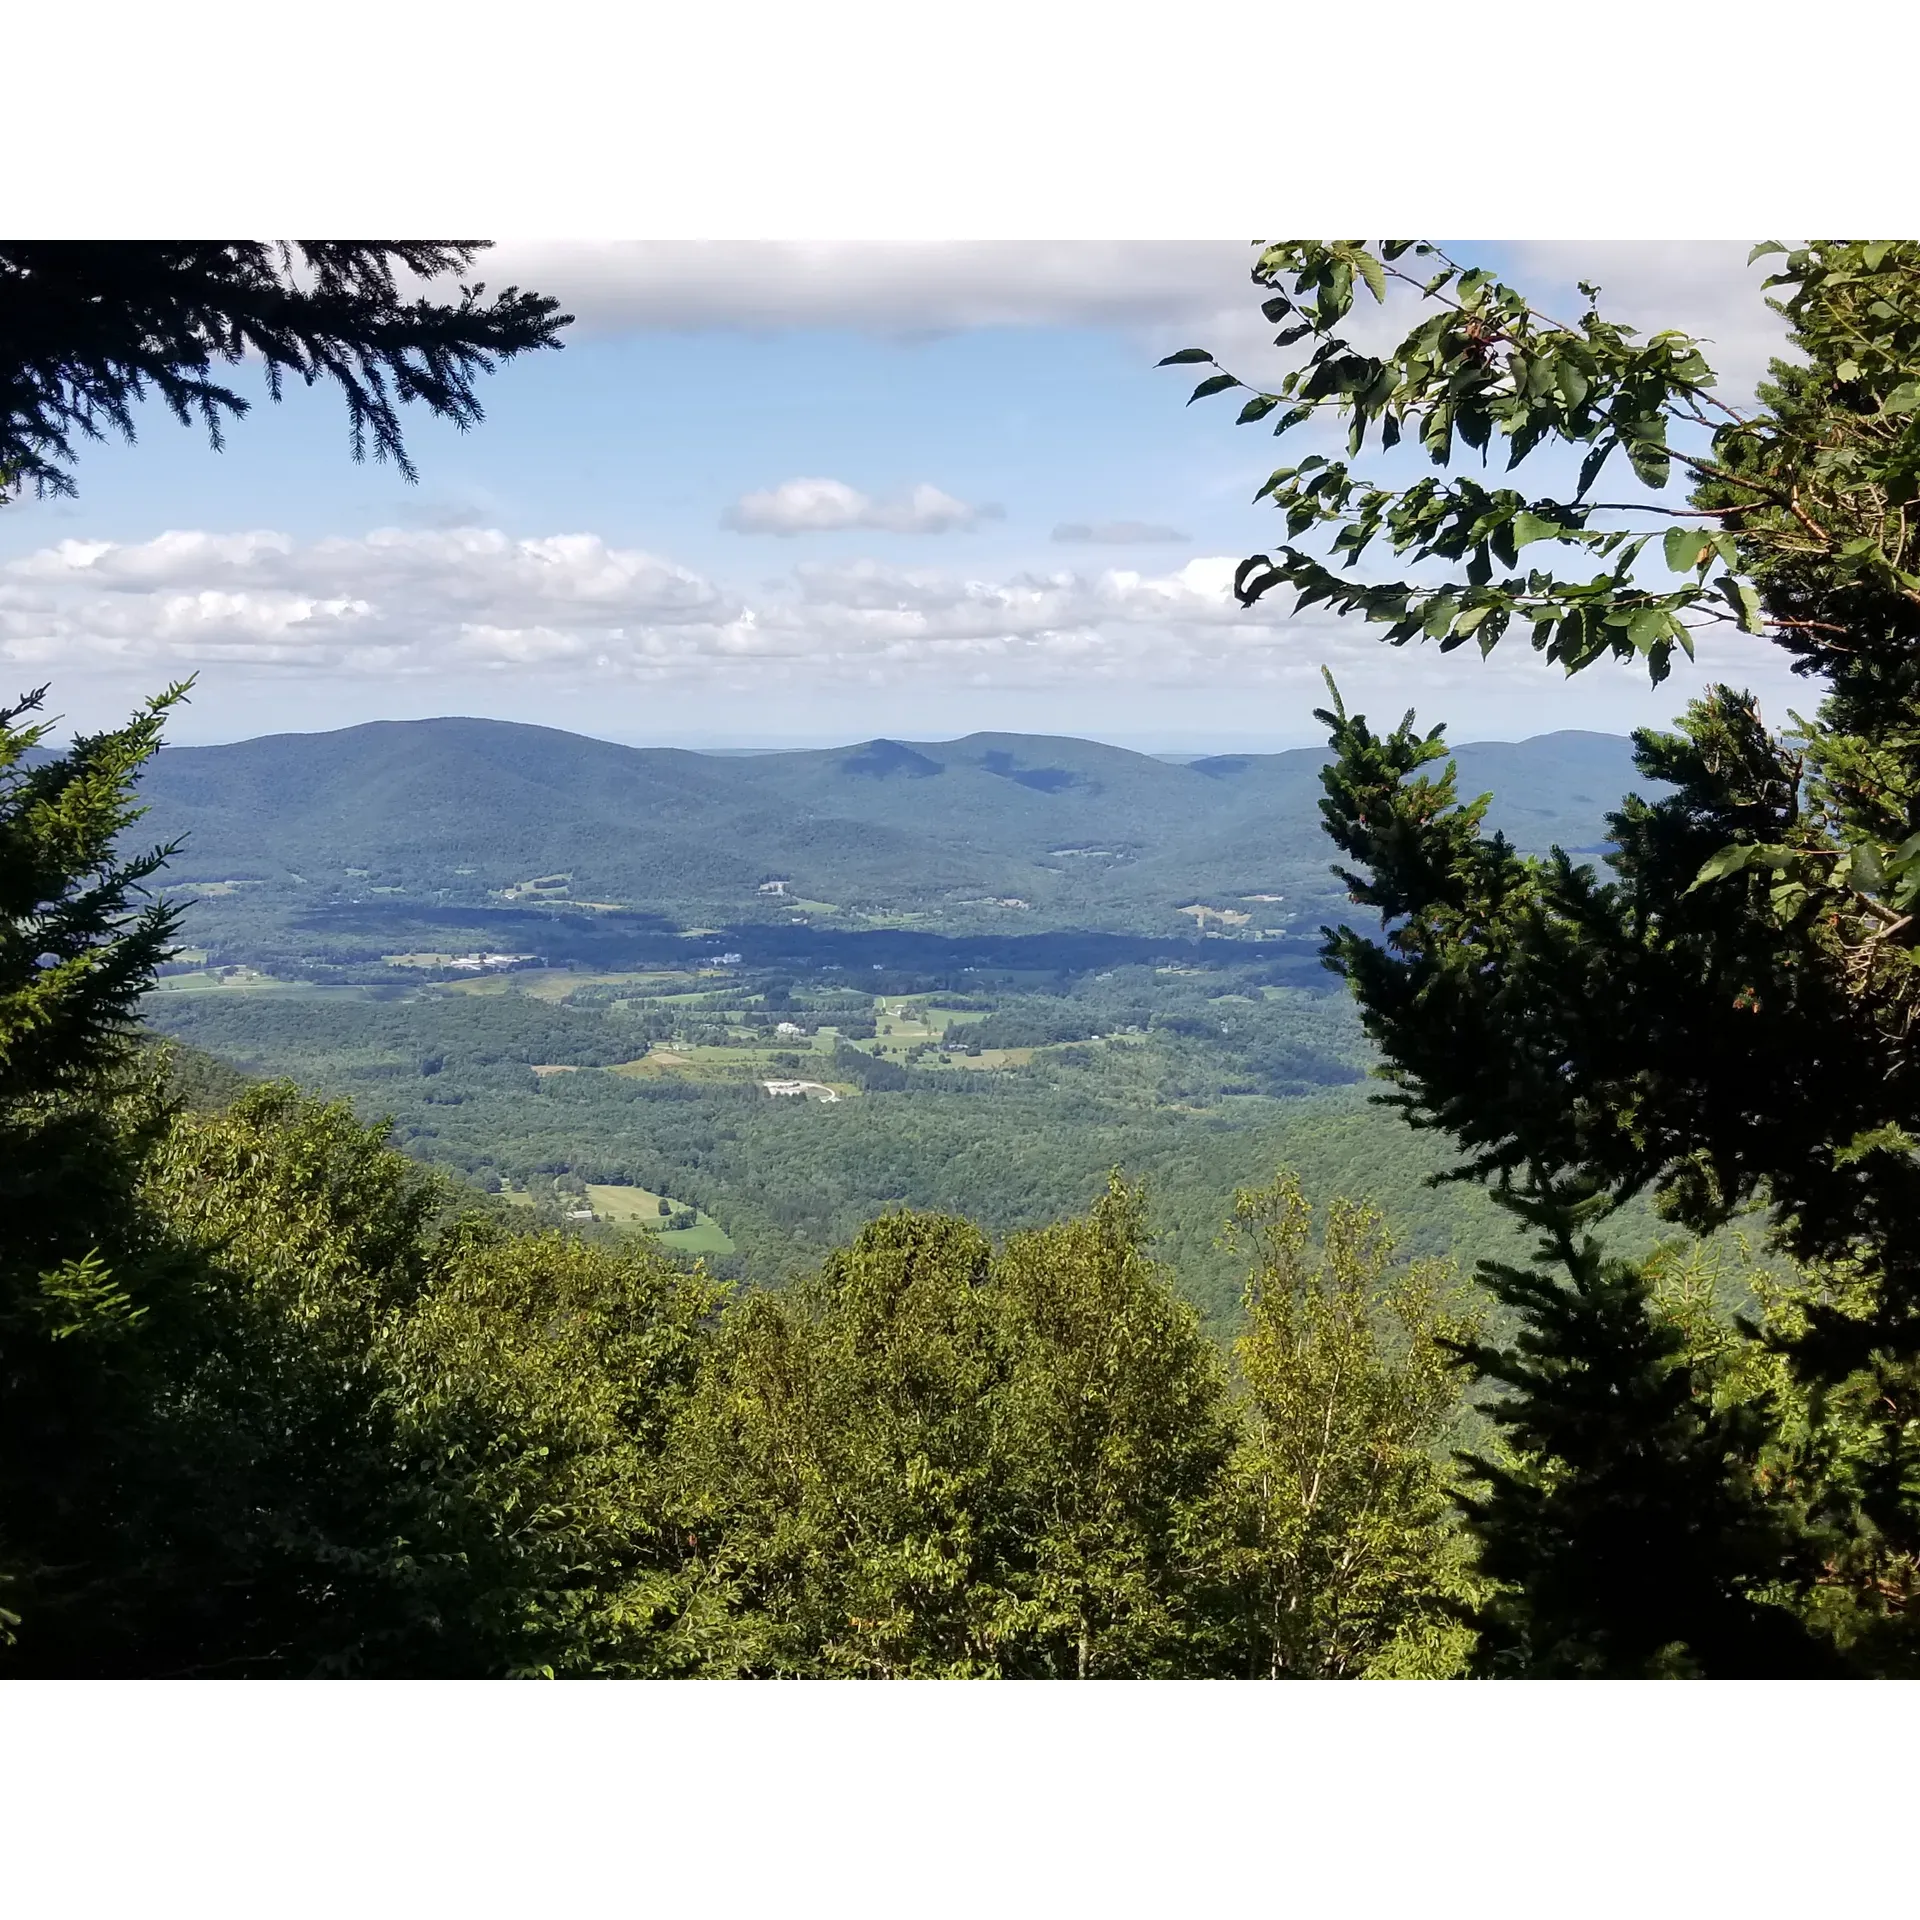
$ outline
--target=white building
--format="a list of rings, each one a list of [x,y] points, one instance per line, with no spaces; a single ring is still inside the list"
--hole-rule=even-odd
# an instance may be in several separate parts
[[[837,1103],[841,1097],[836,1090],[821,1083],[795,1079],[768,1079],[761,1083],[768,1094],[774,1097],[804,1097],[810,1094],[818,1096],[822,1103]]]

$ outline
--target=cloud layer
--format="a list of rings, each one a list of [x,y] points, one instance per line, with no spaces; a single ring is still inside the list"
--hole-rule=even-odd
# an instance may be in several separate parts
[[[359,538],[298,543],[282,533],[171,532],[140,544],[68,540],[0,567],[0,656],[27,670],[113,667],[171,672],[212,665],[339,671],[374,677],[492,668],[584,676],[729,680],[744,662],[821,677],[900,676],[1017,684],[1063,672],[1182,677],[1208,662],[1275,646],[1281,625],[1237,610],[1228,591],[1232,559],[1197,559],[1173,574],[1062,571],[991,579],[862,559],[839,565],[804,563],[750,601],[669,560],[580,533],[519,540],[493,529],[382,529]]]
[[[578,533],[519,540],[497,530],[389,530],[301,544],[280,533],[170,533],[140,544],[69,541],[0,566],[0,657],[25,680],[88,673],[160,679],[203,668],[260,682],[362,684],[376,705],[398,698],[395,682],[498,676],[508,717],[546,688],[800,695],[892,688],[914,696],[1055,688],[1071,728],[1076,691],[1183,691],[1198,699],[1265,686],[1298,708],[1319,703],[1321,665],[1398,708],[1438,687],[1462,694],[1460,664],[1428,647],[1389,652],[1369,632],[1318,613],[1290,620],[1276,604],[1241,610],[1230,595],[1235,556],[1203,556],[1169,572],[1063,569],[985,578],[950,569],[893,566],[869,557],[835,565],[806,562],[749,599],[669,560]],[[1472,668],[1476,698],[1509,695],[1553,725],[1562,679],[1519,644]],[[1702,668],[1753,683],[1769,649],[1711,638],[1702,643]]]
[[[697,241],[501,243],[484,260],[488,282],[516,281],[559,296],[585,334],[635,330],[843,328],[898,337],[1002,326],[1119,328],[1159,344],[1204,344],[1254,370],[1265,361],[1271,334],[1249,279],[1256,248],[1240,241],[1067,241],[830,242]],[[1708,338],[1729,399],[1746,394],[1785,334],[1760,297],[1765,265],[1747,266],[1745,240],[1525,242],[1461,246],[1464,260],[1494,259],[1544,305],[1576,313],[1580,278],[1601,284],[1604,309],[1644,329],[1679,327]],[[1370,345],[1393,328],[1362,299],[1353,331]]]
[[[947,241],[862,243],[631,241],[500,244],[484,260],[488,282],[529,285],[559,297],[585,332],[640,328],[847,328],[893,335],[929,334],[986,326],[1168,326],[1198,320],[1224,307],[1249,305],[1250,245],[1232,241],[1058,242]]]
[[[997,505],[971,506],[932,486],[920,483],[898,499],[877,500],[838,480],[814,477],[789,480],[773,488],[743,495],[722,516],[722,526],[741,533],[791,536],[807,533],[860,530],[907,534],[936,534],[969,528],[1004,515]]]

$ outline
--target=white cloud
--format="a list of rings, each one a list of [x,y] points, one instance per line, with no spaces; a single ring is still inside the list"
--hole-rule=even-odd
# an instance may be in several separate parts
[[[483,258],[487,281],[532,286],[560,297],[582,335],[638,330],[842,328],[900,338],[1005,326],[1119,329],[1139,337],[1145,350],[1199,343],[1255,380],[1277,363],[1249,274],[1257,251],[1250,240],[807,242],[684,241],[504,242]],[[1765,265],[1746,266],[1746,241],[1559,241],[1461,244],[1458,257],[1495,265],[1544,304],[1577,313],[1579,279],[1600,283],[1606,310],[1648,331],[1676,325],[1709,338],[1727,399],[1744,399],[1784,335],[1759,292]],[[1411,321],[1408,303],[1396,297],[1384,313],[1362,298],[1348,330],[1357,343],[1375,351]]]
[[[944,568],[805,563],[748,597],[734,594],[673,562],[580,533],[518,540],[496,530],[381,530],[359,538],[299,543],[278,532],[223,536],[178,531],[138,545],[66,542],[0,566],[0,660],[67,684],[76,675],[151,682],[201,668],[222,685],[280,683],[285,699],[340,701],[358,685],[369,708],[388,712],[399,700],[444,711],[431,689],[461,686],[460,702],[520,719],[565,694],[574,727],[604,732],[638,695],[696,704],[743,694],[756,717],[833,701],[854,738],[858,702],[1011,701],[996,724],[1030,725],[1041,712],[1054,731],[1096,731],[1095,714],[1192,712],[1218,728],[1262,712],[1301,715],[1321,701],[1319,667],[1330,664],[1351,699],[1390,720],[1411,703],[1457,719],[1499,713],[1498,730],[1513,734],[1566,723],[1564,678],[1516,642],[1472,663],[1429,647],[1385,649],[1373,632],[1317,610],[1292,620],[1277,602],[1242,610],[1230,592],[1237,555],[1200,556],[1171,571],[1066,568],[989,578]],[[1681,670],[1659,698],[1662,713],[1714,673],[1754,687],[1779,712],[1791,697],[1775,651],[1748,640],[1704,638],[1701,668]],[[1617,727],[1651,720],[1644,676],[1602,667],[1582,679],[1580,724]]]
[[[803,564],[747,601],[673,562],[580,533],[518,540],[496,530],[388,530],[303,544],[273,531],[230,536],[175,531],[143,543],[65,542],[0,566],[0,656],[18,662],[179,670],[210,663],[340,670],[377,677],[491,665],[533,673],[725,679],[771,663],[829,678],[878,672],[938,682],[955,664],[1020,683],[1071,672],[1152,680],[1273,651],[1302,625],[1234,606],[1229,589],[1234,557],[1198,558],[1172,573],[1064,570],[994,579],[862,559],[841,565]]]
[[[736,328],[754,330],[833,327],[907,336],[1006,325],[1162,327],[1198,321],[1224,308],[1247,304],[1252,247],[1234,241],[950,241],[837,243],[643,240],[618,242],[502,243],[483,258],[489,284],[516,282],[557,296],[584,332],[648,329]]]
[[[517,539],[486,529],[381,530],[357,539],[332,538],[303,545],[275,531],[226,536],[172,531],[140,544],[67,541],[0,566],[0,657],[26,662],[195,664],[214,661],[344,668],[379,674],[487,659],[517,665],[646,652],[655,635],[717,635],[743,610],[703,577],[650,554],[611,547],[593,534]]]
[[[810,477],[792,479],[770,489],[746,494],[724,512],[721,525],[742,533],[790,536],[811,532],[861,530],[908,534],[938,534],[1003,517],[1002,509],[993,504],[969,505],[928,484],[917,485],[901,498],[879,501],[838,480]]]
[[[1118,545],[1137,544],[1186,544],[1190,537],[1184,533],[1164,525],[1134,521],[1106,521],[1094,523],[1062,523],[1055,526],[1051,536],[1054,542],[1065,544]]]
[[[1601,311],[1648,333],[1676,327],[1708,341],[1707,357],[1719,376],[1718,394],[1736,407],[1748,400],[1769,359],[1786,351],[1786,325],[1766,306],[1762,283],[1772,262],[1747,263],[1750,241],[1695,241],[1529,242],[1514,247],[1520,283],[1543,282],[1538,303],[1571,319],[1580,304],[1574,284],[1583,279],[1601,287]]]

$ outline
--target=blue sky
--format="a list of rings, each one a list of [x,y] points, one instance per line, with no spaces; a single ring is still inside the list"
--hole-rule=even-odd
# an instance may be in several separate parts
[[[555,291],[581,318],[565,351],[506,366],[483,384],[487,421],[466,436],[422,419],[409,432],[421,484],[348,458],[343,410],[331,392],[297,392],[234,426],[224,453],[150,407],[137,445],[86,448],[75,502],[19,503],[0,511],[0,648],[20,685],[51,679],[56,709],[90,727],[176,673],[200,675],[194,702],[172,737],[202,741],[454,711],[528,720],[643,744],[830,744],[885,734],[932,740],[979,728],[1077,734],[1151,749],[1278,748],[1311,742],[1324,661],[1356,704],[1446,718],[1456,737],[1517,737],[1575,725],[1617,730],[1666,718],[1703,674],[1651,694],[1635,672],[1600,668],[1569,684],[1512,646],[1492,661],[1383,647],[1359,631],[1234,609],[1223,588],[1232,563],[1280,532],[1250,497],[1274,459],[1271,439],[1234,425],[1226,402],[1183,406],[1191,376],[1153,366],[1160,352],[1195,341],[1257,371],[1265,338],[1242,249],[1224,244],[723,246],[518,244],[500,249],[487,274]],[[1752,379],[1772,335],[1739,246],[1475,249],[1551,292],[1591,270],[1629,316],[1713,333],[1733,385]],[[1777,713],[1794,697],[1758,647],[1731,643],[1708,667],[1756,686]]]

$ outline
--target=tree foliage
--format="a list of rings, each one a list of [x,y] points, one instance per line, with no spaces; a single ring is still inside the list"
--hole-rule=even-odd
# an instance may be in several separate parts
[[[487,300],[483,284],[462,284],[454,302],[402,292],[402,275],[424,282],[469,270],[484,248],[475,242],[110,242],[38,241],[0,244],[0,496],[30,486],[39,494],[70,495],[77,440],[102,440],[109,430],[134,439],[136,405],[152,392],[183,425],[198,418],[218,449],[226,423],[247,413],[249,401],[213,377],[216,367],[256,358],[277,401],[287,379],[335,385],[346,402],[352,455],[392,461],[409,481],[416,477],[404,441],[398,408],[414,403],[464,429],[483,417],[473,380],[502,360],[558,345],[558,330],[570,322],[550,297],[510,287]]]
[[[1246,1670],[1258,1677],[1347,1677],[1355,1674],[1442,1675],[1456,1671],[1473,1639],[1461,1621],[1475,1586],[1457,1549],[1441,1447],[1456,1436],[1460,1397],[1452,1348],[1480,1331],[1446,1261],[1394,1262],[1392,1238],[1379,1211],[1341,1199],[1332,1203],[1316,1246],[1312,1209],[1293,1173],[1284,1172],[1266,1187],[1238,1193],[1231,1237],[1255,1256],[1246,1291],[1246,1324],[1234,1347],[1246,1413],[1233,1467],[1240,1540],[1236,1577]]]
[[[1293,546],[1242,566],[1243,600],[1279,587],[1384,625],[1387,640],[1495,646],[1517,620],[1571,674],[1605,657],[1644,657],[1656,681],[1701,624],[1725,624],[1779,647],[1826,692],[1814,718],[1771,730],[1750,694],[1719,685],[1690,705],[1677,733],[1635,735],[1638,767],[1670,794],[1622,806],[1605,878],[1563,856],[1523,858],[1456,794],[1441,730],[1375,732],[1334,697],[1324,811],[1354,901],[1380,913],[1384,939],[1330,930],[1326,958],[1352,985],[1405,1115],[1465,1149],[1458,1176],[1491,1180],[1538,1206],[1562,1279],[1498,1272],[1493,1285],[1529,1318],[1523,1359],[1475,1349],[1478,1366],[1516,1393],[1500,1413],[1529,1463],[1474,1511],[1490,1552],[1534,1626],[1516,1633],[1548,1671],[1641,1671],[1657,1643],[1704,1671],[1754,1671],[1763,1611],[1734,1628],[1701,1612],[1709,1589],[1761,1608],[1816,1544],[1826,1570],[1853,1569],[1853,1602],[1884,1624],[1850,1640],[1883,1661],[1909,1607],[1919,1517],[1906,1464],[1920,1407],[1920,1157],[1912,1057],[1920,864],[1920,592],[1909,525],[1920,457],[1920,245],[1834,241],[1763,249],[1793,347],[1745,411],[1718,400],[1700,345],[1677,332],[1641,339],[1590,310],[1571,326],[1548,321],[1518,292],[1412,243],[1280,243],[1255,270],[1309,359],[1242,419],[1285,405],[1284,432],[1324,411],[1348,423],[1350,455],[1408,433],[1439,462],[1504,439],[1510,469],[1556,445],[1583,451],[1570,497],[1530,497],[1453,476],[1385,487],[1319,455],[1276,473],[1263,490],[1328,557]],[[1805,1423],[1850,1406],[1846,1469],[1807,1491],[1823,1442],[1801,1447],[1803,1540],[1776,1513],[1767,1547],[1736,1513],[1768,1475],[1766,1420],[1719,1421],[1699,1412],[1719,1390],[1658,1326],[1646,1278],[1609,1264],[1576,1223],[1643,1190],[1697,1234],[1757,1205],[1808,1284],[1757,1338],[1782,1356]],[[1340,336],[1361,286],[1383,299],[1394,279],[1417,280],[1431,311],[1385,356],[1360,354]],[[1696,1519],[1698,1538],[1637,1547],[1652,1600],[1630,1605],[1618,1560],[1638,1506]],[[1419,584],[1357,580],[1359,562],[1378,538],[1423,572]],[[1519,560],[1536,544],[1610,563],[1585,581]],[[1594,498],[1616,452],[1644,489],[1627,502]],[[1583,1483],[1606,1515],[1562,1497]],[[1682,506],[1665,489],[1676,474],[1693,483]],[[1584,1583],[1582,1625],[1561,1606]]]
[[[1093,1677],[1237,1672],[1252,1590],[1229,1549],[1247,1517],[1235,1470],[1241,1423],[1219,1355],[1152,1257],[1140,1192],[1116,1180],[1088,1216],[991,1244],[963,1220],[885,1218],[788,1293],[751,1293],[721,1313],[721,1290],[647,1251],[513,1231],[337,1103],[202,1073],[188,1104],[166,1062],[138,1042],[137,1001],[168,952],[175,916],[140,895],[168,850],[119,860],[113,844],[136,821],[135,782],[176,690],[121,731],[45,755],[35,729],[11,724],[0,842],[7,849],[6,1166],[18,1203],[0,1224],[5,1385],[0,1548],[12,1673],[50,1675],[931,1673]]]
[[[1194,1319],[1145,1255],[1140,1195],[1115,1181],[1087,1218],[1012,1239],[998,1256],[976,1228],[950,1217],[902,1214],[879,1219],[811,1279],[786,1292],[749,1295],[728,1312],[688,1440],[712,1578],[728,1582],[742,1626],[734,1657],[743,1672],[886,1676],[1116,1677],[1208,1670],[1215,1661],[1217,1570],[1202,1516],[1231,1442],[1223,1371]]]

